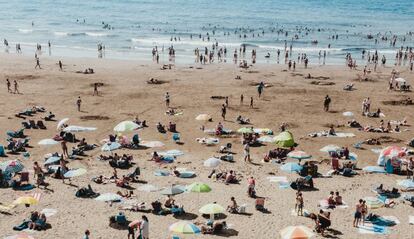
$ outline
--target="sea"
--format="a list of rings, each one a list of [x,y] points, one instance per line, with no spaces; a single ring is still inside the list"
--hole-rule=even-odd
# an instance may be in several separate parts
[[[385,55],[389,63],[394,61],[396,52],[402,47],[414,47],[414,0],[224,0],[52,0],[0,0],[0,39],[8,41],[8,47],[1,45],[8,54],[16,54],[15,45],[20,43],[23,54],[35,55],[37,43],[43,47],[39,57],[77,57],[123,59],[152,62],[152,49],[157,47],[160,63],[167,63],[171,60],[168,54],[170,46],[174,48],[176,57],[172,60],[177,64],[192,64],[195,59],[194,50],[198,47],[202,53],[206,47],[211,51],[214,45],[227,50],[226,62],[231,64],[234,50],[246,45],[245,59],[250,59],[252,49],[257,50],[257,63],[277,64],[277,49],[281,50],[279,62],[283,63],[284,52],[292,47],[289,58],[295,60],[299,55],[306,54],[312,64],[321,64],[321,56],[326,52],[326,64],[345,64],[345,56],[349,53],[356,58],[357,62],[362,61],[361,54],[363,49],[371,52],[378,51],[380,56]],[[393,35],[398,39],[395,45],[390,44]],[[105,47],[103,52],[98,51],[99,44]],[[51,44],[50,50],[47,43]]]

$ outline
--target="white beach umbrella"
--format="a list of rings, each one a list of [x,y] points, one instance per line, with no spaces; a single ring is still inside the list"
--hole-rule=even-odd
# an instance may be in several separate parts
[[[159,191],[159,188],[155,186],[150,184],[145,184],[147,185],[140,186],[138,189],[138,191],[147,192],[154,192]]]
[[[195,119],[201,121],[208,121],[212,119],[212,117],[208,114],[202,114],[198,115]]]
[[[214,168],[218,166],[221,162],[221,160],[217,158],[211,157],[213,158],[210,158],[204,161],[203,165],[206,167],[209,167]]]
[[[65,118],[61,120],[60,120],[57,125],[57,129],[60,129],[63,125],[64,124],[69,120],[69,118]]]
[[[121,122],[115,126],[113,130],[116,132],[130,132],[139,128],[139,125],[131,121],[123,121]]]
[[[39,145],[47,146],[59,144],[57,143],[60,143],[52,139],[43,139],[39,141],[38,144]]]

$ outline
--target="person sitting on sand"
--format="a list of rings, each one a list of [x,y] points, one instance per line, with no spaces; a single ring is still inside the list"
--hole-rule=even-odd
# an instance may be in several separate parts
[[[342,205],[343,203],[342,196],[340,196],[338,191],[336,191],[335,194],[334,200],[336,205]]]
[[[331,209],[335,208],[336,202],[335,203],[334,193],[335,192],[331,191],[329,196],[327,200],[328,202],[328,208],[333,208]]]
[[[123,188],[126,188],[130,187],[129,182],[127,176],[126,178],[124,174],[121,179],[117,179],[115,180],[116,186]]]
[[[221,122],[219,122],[216,127],[216,135],[222,135],[223,133],[223,124],[222,126]]]
[[[172,197],[171,195],[168,195],[164,203],[164,206],[167,208],[171,208],[175,205],[175,201]]]
[[[228,184],[237,182],[236,176],[234,171],[232,170],[230,170],[229,173],[226,174],[225,179],[225,183],[227,183]]]
[[[208,226],[202,225],[200,229],[202,234],[214,234],[219,233],[224,229],[227,227],[226,221],[220,222],[215,220],[211,226]]]
[[[171,170],[172,171],[172,175],[177,176],[175,177],[180,177],[181,175],[181,173],[177,170],[176,166],[173,166]]]
[[[245,118],[240,115],[236,118],[236,122],[240,124],[250,124],[250,122],[249,118]]]
[[[227,211],[231,213],[237,213],[238,209],[238,205],[234,197],[231,197],[230,200],[231,201],[230,205],[227,206]]]
[[[163,126],[159,121],[156,126],[156,127],[158,131],[158,132],[163,133],[167,132],[166,131],[165,126]]]
[[[150,161],[155,161],[157,163],[161,162],[162,159],[156,151],[154,151],[152,155],[152,157]]]
[[[336,135],[336,133],[334,129],[333,125],[331,125],[329,131],[328,130],[328,135],[336,136],[334,135]]]
[[[326,212],[322,210],[320,210],[318,215],[317,216],[318,221],[319,225],[319,231],[324,238],[325,236],[325,234],[324,233],[326,229],[330,227],[331,223],[330,216],[330,212]]]
[[[45,228],[46,224],[46,217],[44,213],[42,213],[38,219],[33,222],[30,222],[29,225],[29,229],[36,230],[43,230],[41,229]]]

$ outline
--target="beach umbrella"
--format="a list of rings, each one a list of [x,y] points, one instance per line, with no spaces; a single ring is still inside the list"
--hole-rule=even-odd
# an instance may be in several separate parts
[[[19,233],[21,234],[17,234],[12,236],[5,237],[4,239],[35,239],[34,237],[25,233]]]
[[[140,145],[151,148],[159,147],[163,147],[165,144],[159,141],[142,141],[140,144]]]
[[[103,194],[102,194],[95,198],[95,200],[100,201],[108,202],[111,201],[121,201],[122,197],[120,195],[112,193],[105,193]]]
[[[177,186],[173,186],[171,187],[165,188],[159,192],[163,195],[175,195],[183,193],[184,191],[181,187]]]
[[[121,122],[115,126],[113,130],[116,132],[130,132],[135,130],[139,128],[139,127],[140,126],[132,121],[123,121]]]
[[[31,196],[24,196],[20,197],[13,202],[13,204],[18,205],[24,204],[25,205],[34,205],[38,203],[39,201],[35,198]]]
[[[262,136],[258,138],[258,141],[262,143],[274,143],[275,141],[274,137],[273,137],[266,135],[264,136]]]
[[[406,83],[406,80],[402,78],[399,77],[399,78],[394,79],[394,81],[401,83]]]
[[[236,131],[239,133],[254,133],[254,132],[253,128],[249,127],[251,128],[245,127],[241,128]]]
[[[18,160],[7,160],[9,161],[1,162],[0,165],[0,170],[1,168],[3,172],[10,173],[12,174],[20,172],[24,169],[24,165]]]
[[[353,117],[354,115],[352,112],[348,111],[347,112],[343,112],[343,116],[349,117]]]
[[[212,117],[208,114],[202,114],[198,115],[195,119],[199,121],[208,121],[212,119]]]
[[[404,190],[414,190],[414,181],[410,179],[404,179],[406,180],[402,180],[398,181],[397,185],[401,186]]]
[[[214,168],[218,166],[219,164],[220,166],[221,160],[217,158],[212,157],[214,158],[210,158],[204,161],[203,165],[206,167],[209,167]]]
[[[386,173],[385,169],[383,168],[385,167],[375,166],[367,166],[362,169],[362,170],[366,172],[373,173]]]
[[[365,200],[366,204],[369,209],[376,209],[384,206],[384,202],[383,202],[377,198],[375,197],[366,197],[362,199]]]
[[[200,233],[200,229],[194,224],[190,222],[186,221],[178,221],[180,222],[173,223],[173,224],[169,226],[169,231],[176,233],[185,234],[196,234]]]
[[[287,157],[301,160],[302,159],[308,159],[312,157],[311,155],[303,151],[295,150],[296,151],[292,151],[287,154]]]
[[[64,176],[66,178],[71,178],[80,176],[86,173],[87,171],[87,170],[83,168],[79,168],[77,169],[71,170],[65,173]]]
[[[221,205],[214,203],[210,203],[205,205],[199,209],[199,212],[203,214],[215,214],[224,213],[225,211],[224,207],[221,206]]]
[[[122,145],[117,142],[110,142],[105,144],[101,147],[101,151],[107,152],[112,151],[113,151],[120,148],[121,146]]]
[[[56,129],[59,130],[69,119],[70,118],[65,118],[61,120],[60,120],[57,125]]]
[[[141,224],[141,220],[137,219],[139,220],[135,220],[129,223],[128,226],[129,227],[133,228],[139,226]]]
[[[327,145],[320,149],[321,152],[327,152],[325,153],[334,152],[341,150],[341,147],[340,147],[336,145]]]
[[[64,132],[69,132],[73,133],[82,132],[87,132],[94,131],[97,129],[94,127],[87,127],[71,125],[72,126],[69,126],[63,129]]]
[[[147,192],[154,192],[159,191],[159,188],[155,186],[150,184],[148,184],[138,187],[138,191]]]
[[[38,145],[49,146],[58,144],[60,143],[52,139],[43,139],[39,141],[38,144]]]
[[[165,156],[169,156],[174,157],[185,155],[184,154],[183,152],[179,150],[173,149],[174,150],[169,150],[164,152],[160,152],[159,155]]]
[[[49,164],[53,164],[59,161],[60,161],[61,157],[55,156],[51,156],[53,157],[49,157],[44,163],[45,165]]]
[[[204,183],[196,182],[191,184],[186,187],[188,191],[192,192],[203,193],[210,192],[212,190],[210,186]]]
[[[314,236],[314,234],[311,229],[305,226],[288,226],[280,231],[281,237],[283,239],[305,239],[310,238]]]
[[[399,159],[405,156],[406,154],[405,150],[403,148],[396,146],[388,146],[382,150],[378,158],[377,164],[381,166],[385,165],[385,163],[390,159],[394,159],[392,158]]]
[[[288,163],[287,163],[281,166],[280,169],[286,172],[298,172],[302,170],[302,166],[298,165],[300,164],[290,162]]]

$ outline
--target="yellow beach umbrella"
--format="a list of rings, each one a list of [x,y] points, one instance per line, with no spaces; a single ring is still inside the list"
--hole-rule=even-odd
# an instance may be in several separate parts
[[[24,197],[20,197],[13,202],[13,204],[17,205],[21,204],[30,205],[34,205],[38,203],[39,201],[35,198],[31,196],[22,196]]]
[[[199,212],[203,214],[217,214],[225,212],[225,210],[221,205],[214,203],[210,203],[205,205],[199,209]]]

